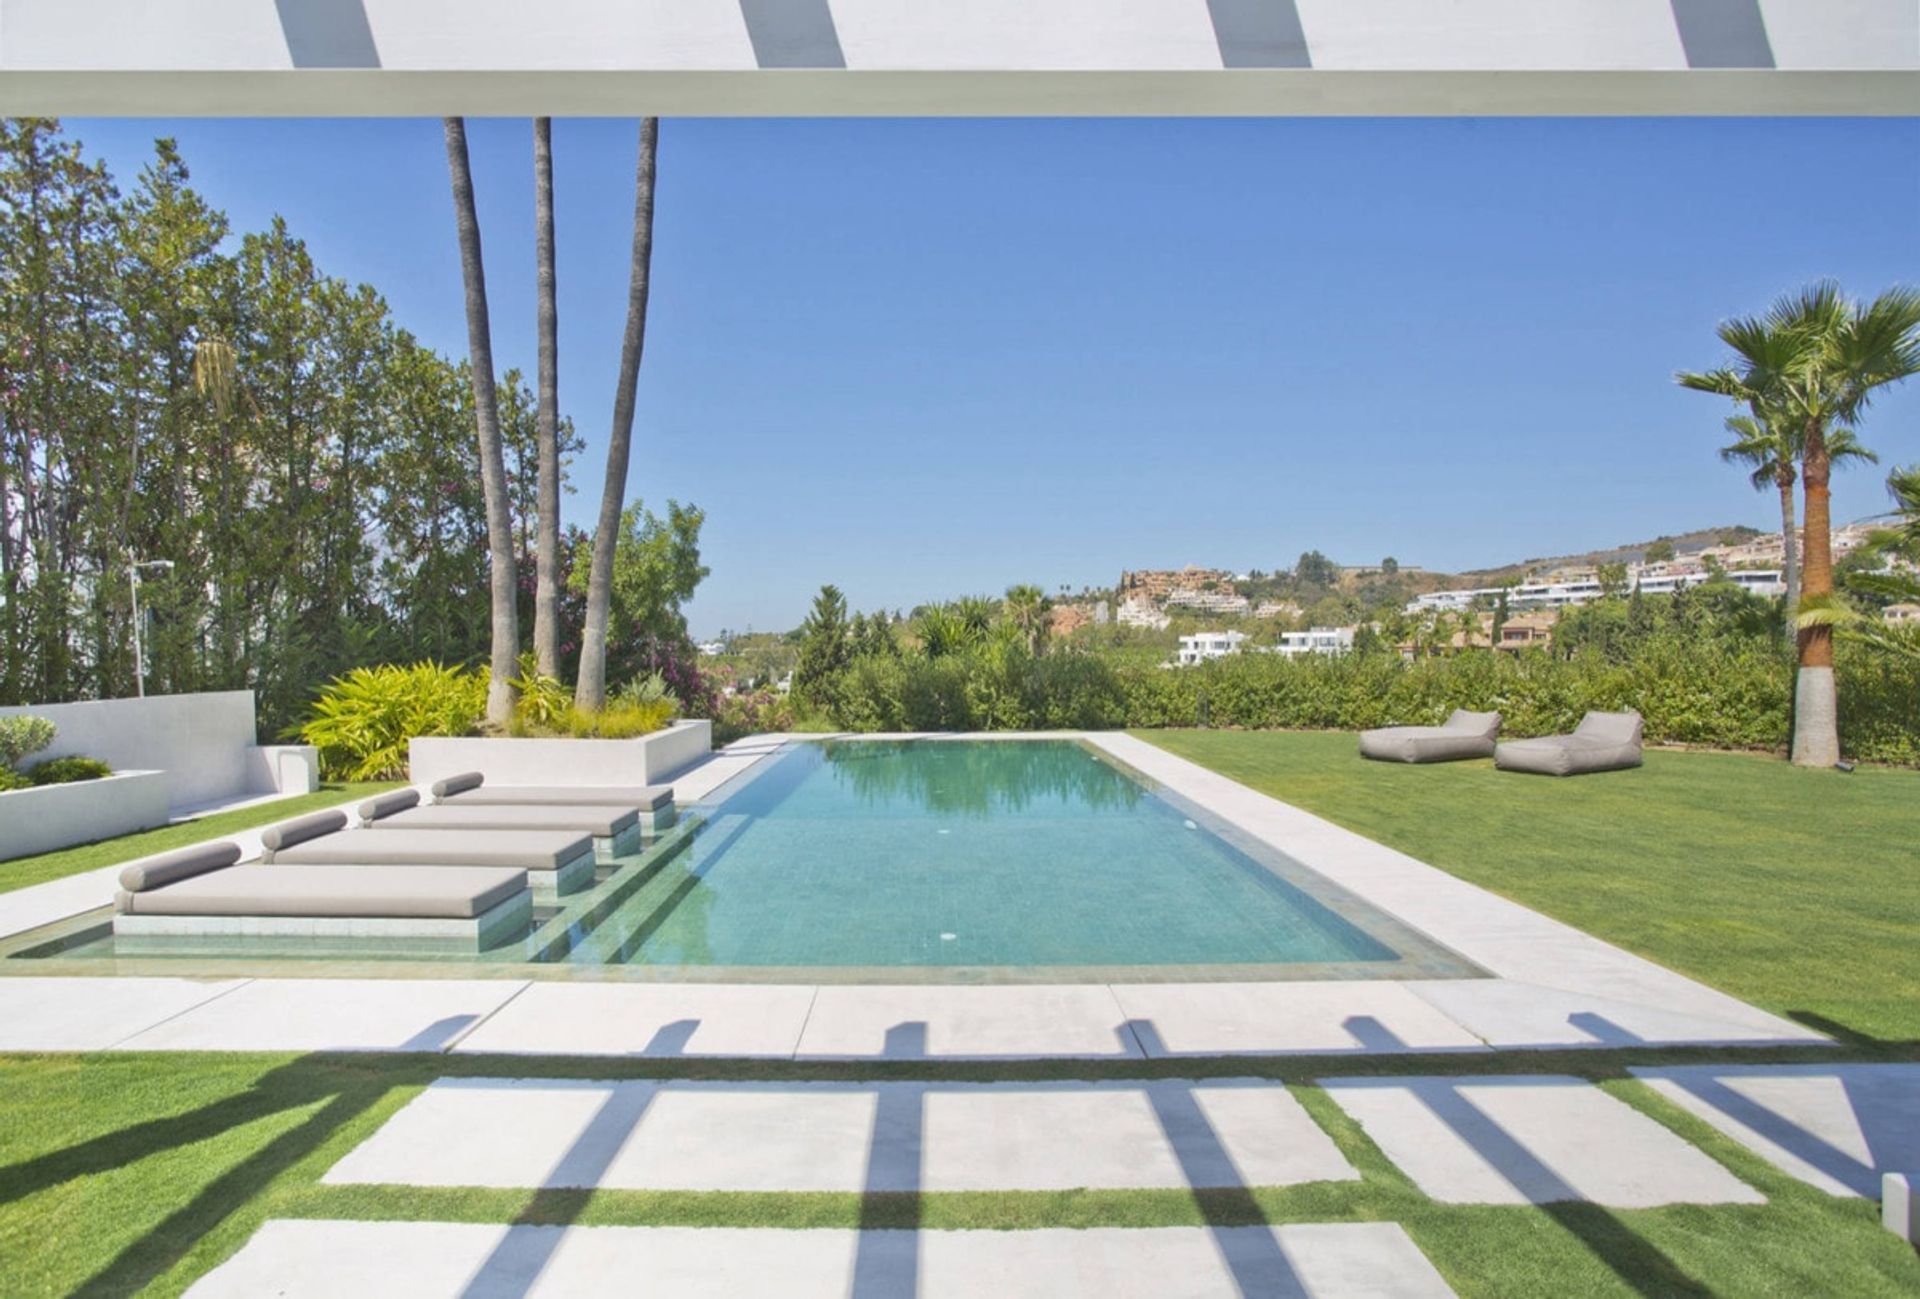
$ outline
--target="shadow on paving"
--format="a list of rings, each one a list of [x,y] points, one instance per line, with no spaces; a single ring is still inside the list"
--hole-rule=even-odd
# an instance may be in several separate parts
[[[12,1203],[43,1190],[194,1145],[246,1124],[318,1104],[319,1110],[218,1175],[71,1292],[80,1296],[119,1296],[139,1291],[170,1269],[205,1236],[262,1194],[276,1178],[323,1146],[340,1129],[373,1107],[395,1087],[427,1082],[432,1076],[430,1066],[414,1071],[334,1053],[314,1053],[292,1060],[259,1077],[245,1093],[223,1098],[182,1114],[143,1122],[0,1169],[0,1204]]]

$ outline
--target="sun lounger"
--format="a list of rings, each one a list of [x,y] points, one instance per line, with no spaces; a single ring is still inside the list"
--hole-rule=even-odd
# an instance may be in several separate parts
[[[572,831],[534,830],[482,831],[478,830],[346,829],[345,813],[331,812],[305,817],[270,829],[262,836],[263,860],[270,864],[341,866],[499,867],[526,871],[537,900],[544,901],[591,886],[594,878],[595,854],[591,835]]]
[[[482,773],[468,772],[438,781],[429,788],[436,804],[526,806],[612,805],[637,809],[642,830],[649,833],[672,825],[676,806],[671,785],[560,786],[488,785]]]
[[[1637,712],[1588,712],[1572,734],[1502,742],[1495,751],[1495,766],[1504,770],[1561,776],[1634,768],[1642,766],[1642,718]]]
[[[404,940],[476,951],[523,934],[532,916],[532,899],[524,870],[470,867],[425,871],[405,866],[341,866],[236,865],[241,850],[229,843],[189,849],[129,866],[121,872],[113,925],[116,939],[261,938],[296,940]]]
[[[1359,743],[1360,755],[1372,759],[1410,763],[1431,763],[1492,756],[1501,723],[1499,712],[1472,712],[1457,708],[1442,726],[1407,726],[1380,728],[1361,732]]]
[[[417,792],[408,789],[364,802],[357,808],[364,825],[384,829],[488,831],[503,830],[547,830],[591,834],[597,859],[605,863],[638,849],[642,838],[636,808],[607,805],[578,805],[558,806],[446,804],[420,807]]]

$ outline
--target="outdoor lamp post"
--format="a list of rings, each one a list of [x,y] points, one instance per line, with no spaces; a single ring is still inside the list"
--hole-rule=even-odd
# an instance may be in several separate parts
[[[129,578],[132,607],[133,641],[135,660],[137,697],[144,698],[144,665],[138,592],[141,570],[146,568],[171,569],[175,566],[172,560],[150,560],[146,561],[130,561]]]

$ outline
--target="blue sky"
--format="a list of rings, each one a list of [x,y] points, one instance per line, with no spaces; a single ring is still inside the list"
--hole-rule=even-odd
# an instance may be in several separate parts
[[[838,582],[860,608],[1002,589],[1013,582],[1110,584],[1122,568],[1188,564],[1277,568],[1314,546],[1341,560],[1477,566],[1723,523],[1775,524],[1778,506],[1715,457],[1721,405],[1673,387],[1671,372],[1720,360],[1713,324],[1824,274],[1863,295],[1920,275],[1920,121],[667,121],[662,128],[654,293],[630,493],[703,505],[710,576],[691,612],[696,632],[793,625],[820,582]],[[330,273],[377,286],[402,324],[450,355],[465,350],[461,293],[440,127],[436,121],[74,121],[68,126],[129,185],[156,134],[178,137],[197,186],[247,230],[283,213]],[[563,403],[589,441],[567,511],[584,524],[596,508],[624,308],[635,124],[599,120],[555,122]],[[526,121],[470,121],[498,362],[534,371],[531,144]],[[1883,399],[1864,430],[1886,462],[1920,461],[1920,386]],[[1880,473],[1853,470],[1838,483],[1839,518],[1884,509]]]

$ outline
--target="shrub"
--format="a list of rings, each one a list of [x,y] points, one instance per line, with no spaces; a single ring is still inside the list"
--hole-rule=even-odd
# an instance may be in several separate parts
[[[28,777],[8,767],[0,766],[0,793],[32,787],[33,783]]]
[[[0,767],[16,770],[23,759],[48,747],[57,736],[56,726],[48,719],[32,715],[0,716]]]
[[[33,786],[45,786],[94,780],[113,775],[111,767],[104,761],[77,755],[52,759],[38,763],[26,773]]]
[[[312,715],[293,732],[319,749],[323,774],[329,779],[359,781],[405,777],[407,769],[409,740],[415,736],[453,736],[473,733],[486,712],[487,674],[428,661],[408,666],[393,665],[357,669],[329,683],[313,706]]]
[[[530,655],[521,662],[522,674],[513,682],[518,695],[515,705],[513,733],[549,733],[566,730],[573,710],[572,692],[558,680],[538,674],[532,666]]]
[[[719,696],[712,715],[714,743],[723,745],[748,735],[773,732],[783,732],[795,729],[794,712],[789,698],[770,688]]]
[[[678,708],[680,701],[662,674],[656,671],[638,676],[625,683],[614,692],[613,699],[622,703],[650,705],[665,701]]]
[[[616,701],[597,714],[582,714],[576,711],[569,718],[569,731],[576,738],[627,739],[647,734],[663,729],[675,718],[678,703],[667,698],[646,703]]]

